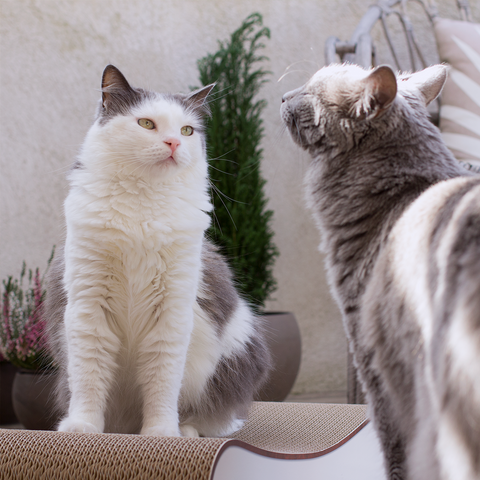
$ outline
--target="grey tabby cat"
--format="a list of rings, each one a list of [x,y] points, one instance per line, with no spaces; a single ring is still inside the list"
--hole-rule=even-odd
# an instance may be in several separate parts
[[[108,65],[102,76],[102,96],[95,121],[88,133],[77,160],[68,176],[70,187],[65,203],[66,233],[65,245],[57,254],[48,279],[45,313],[55,358],[59,366],[58,401],[62,416],[58,430],[72,432],[112,432],[175,436],[222,436],[239,429],[254,396],[266,380],[271,364],[262,323],[236,291],[231,273],[225,261],[203,234],[211,222],[208,213],[211,209],[203,116],[209,113],[207,97],[213,85],[188,94],[162,94],[131,87],[117,67]]]
[[[426,107],[440,93],[447,76],[447,66],[435,66],[414,74],[395,75],[387,65],[368,72],[354,65],[332,65],[317,72],[303,87],[284,95],[281,111],[282,118],[294,141],[311,154],[312,160],[306,179],[308,202],[322,236],[321,249],[325,252],[327,272],[334,296],[342,311],[346,331],[375,425],[383,447],[388,479],[438,479],[465,480],[480,479],[480,179],[463,168],[444,145],[439,132],[428,120]]]

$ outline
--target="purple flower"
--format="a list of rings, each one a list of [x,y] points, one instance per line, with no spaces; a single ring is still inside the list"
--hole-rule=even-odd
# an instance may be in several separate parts
[[[0,319],[0,360],[4,359],[21,368],[37,370],[55,368],[50,352],[46,330],[46,323],[43,317],[44,308],[43,306],[46,292],[43,288],[43,281],[37,268],[34,275],[30,269],[28,279],[28,287],[23,289],[23,281],[27,267],[24,262],[19,281],[10,277],[3,282],[4,290],[1,300]],[[53,256],[53,251],[48,264],[49,266]]]

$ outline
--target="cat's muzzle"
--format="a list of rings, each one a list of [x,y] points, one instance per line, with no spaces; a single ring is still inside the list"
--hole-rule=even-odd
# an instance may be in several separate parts
[[[304,140],[301,135],[299,127],[298,120],[296,117],[296,113],[295,105],[292,105],[292,100],[284,100],[281,106],[280,112],[281,116],[283,122],[290,134],[290,135],[294,141],[302,147],[304,143]]]

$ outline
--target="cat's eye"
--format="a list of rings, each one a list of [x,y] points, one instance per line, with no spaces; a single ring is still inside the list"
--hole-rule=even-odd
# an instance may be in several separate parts
[[[146,129],[150,129],[150,130],[155,128],[154,122],[148,119],[143,118],[138,120],[138,124],[142,127]]]
[[[181,134],[185,136],[190,136],[192,135],[194,131],[193,127],[186,125],[188,126],[183,126],[181,129]]]

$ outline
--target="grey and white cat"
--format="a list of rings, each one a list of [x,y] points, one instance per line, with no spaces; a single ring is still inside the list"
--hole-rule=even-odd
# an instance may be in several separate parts
[[[388,479],[429,479],[471,480],[480,478],[480,179],[463,168],[446,148],[437,129],[428,120],[426,106],[440,93],[447,76],[447,67],[438,65],[414,74],[395,75],[387,65],[368,71],[353,65],[334,65],[321,69],[302,87],[284,95],[281,116],[294,141],[311,154],[312,160],[306,179],[308,202],[322,236],[321,249],[325,252],[327,272],[333,293],[342,311],[346,331],[371,412],[371,416],[383,446]]]
[[[70,188],[65,203],[66,233],[65,246],[58,252],[51,269],[47,288],[46,315],[55,358],[60,367],[58,391],[59,408],[64,414],[57,430],[73,432],[112,432],[175,436],[222,436],[238,429],[254,396],[267,378],[270,361],[262,324],[235,290],[231,272],[224,260],[203,235],[210,222],[210,203],[203,116],[209,113],[207,98],[213,84],[190,94],[161,94],[131,87],[119,70],[110,65],[103,71],[102,96],[96,120],[88,133],[78,158],[68,177]]]

